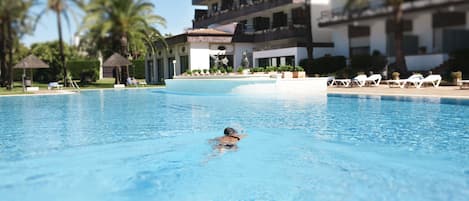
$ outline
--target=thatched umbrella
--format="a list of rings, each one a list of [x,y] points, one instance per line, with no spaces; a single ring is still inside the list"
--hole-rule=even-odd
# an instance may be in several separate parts
[[[127,59],[121,55],[117,53],[115,53],[110,57],[103,63],[103,67],[114,67],[116,71],[115,73],[116,75],[117,84],[120,84],[121,72],[121,66],[126,66],[127,70],[127,74],[128,72],[128,65],[129,65],[133,64]]]
[[[22,81],[23,85],[23,90],[25,87],[25,80],[24,80],[26,72],[26,69],[31,69],[31,83],[33,76],[32,69],[47,68],[50,66],[35,56],[33,55],[29,55],[23,59],[17,64],[14,67],[14,68],[19,69],[23,69]]]

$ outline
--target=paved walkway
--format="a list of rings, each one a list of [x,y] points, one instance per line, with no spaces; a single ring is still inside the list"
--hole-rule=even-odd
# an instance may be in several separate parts
[[[402,96],[410,96],[431,97],[454,98],[469,99],[469,90],[467,89],[462,90],[458,87],[454,86],[441,86],[437,88],[431,87],[423,87],[419,89],[415,88],[390,88],[386,85],[381,85],[377,87],[355,87],[351,88],[335,87],[328,87],[328,93],[333,94],[350,94],[367,95]]]

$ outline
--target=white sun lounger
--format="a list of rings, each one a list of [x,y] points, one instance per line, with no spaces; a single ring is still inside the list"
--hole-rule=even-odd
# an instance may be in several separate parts
[[[424,84],[427,83],[431,83],[434,87],[438,87],[442,79],[443,78],[439,75],[430,75],[426,77],[425,78],[418,81],[417,80],[417,84],[416,87],[419,88]]]
[[[345,87],[351,87],[351,84],[352,86],[354,82],[355,83],[359,86],[361,87],[364,86],[366,77],[366,75],[359,75],[351,79],[336,79],[334,80],[334,84],[338,86],[341,85],[343,85]]]
[[[407,85],[413,84],[416,88],[420,80],[424,79],[422,75],[420,74],[415,74],[406,79],[396,80],[388,80],[387,82],[389,87],[394,84],[398,85],[400,88],[404,88]]]
[[[356,77],[352,79],[352,86],[354,83],[358,84],[356,85],[360,87],[366,86],[365,85],[367,81],[367,76],[365,75],[357,75]]]
[[[459,86],[460,84],[460,89],[469,89],[469,80],[460,80],[456,83],[458,83]]]
[[[371,75],[365,79],[365,85],[368,84],[370,84],[370,86],[379,86],[380,82],[381,82],[382,76],[379,74],[375,74]]]
[[[334,76],[331,76],[327,77],[327,85],[329,86],[333,86],[335,83],[335,77]]]

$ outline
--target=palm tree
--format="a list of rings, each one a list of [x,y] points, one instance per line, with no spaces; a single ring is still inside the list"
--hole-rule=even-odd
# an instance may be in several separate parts
[[[51,10],[56,13],[58,31],[59,39],[60,64],[63,68],[63,73],[64,85],[67,86],[67,69],[65,65],[65,59],[63,47],[62,29],[61,18],[63,14],[68,24],[69,23],[68,16],[69,12],[75,16],[73,8],[71,5],[75,5],[79,7],[79,8],[83,8],[84,4],[82,0],[48,0],[48,3],[47,8]]]
[[[385,2],[387,6],[391,6],[392,10],[394,29],[394,36],[396,64],[400,72],[407,72],[407,68],[405,60],[405,57],[402,44],[404,36],[403,24],[403,12],[402,5],[405,0],[386,0]],[[369,0],[348,0],[344,6],[345,10],[349,11],[360,12],[365,11],[369,4]]]
[[[154,51],[153,44],[154,40],[163,40],[163,37],[155,27],[157,25],[165,26],[165,19],[158,15],[153,14],[155,5],[145,0],[115,0],[111,1],[105,0],[91,0],[86,9],[87,15],[81,29],[86,31],[85,40],[96,44],[99,50],[103,50],[105,57],[109,56],[114,52],[119,52],[125,57],[130,58],[131,56],[135,57],[141,47],[145,44],[150,51]],[[116,76],[116,83],[118,76]],[[123,78],[126,79],[125,75]]]
[[[153,40],[160,40],[164,38],[154,26],[159,25],[165,26],[165,19],[160,16],[153,14],[155,5],[145,0],[115,0],[111,1],[105,0],[91,0],[86,8],[87,14],[81,29],[86,31],[85,39],[89,39],[98,46],[99,49],[104,50],[108,49],[108,51],[104,51],[107,57],[114,51],[120,52],[123,56],[127,57],[131,56],[132,50],[136,47],[140,47],[144,44],[153,49]],[[106,47],[111,43],[112,47]]]
[[[6,85],[8,89],[13,89],[13,58],[14,46],[18,46],[19,44],[18,40],[23,34],[28,33],[32,30],[32,25],[31,27],[32,20],[28,13],[29,8],[34,4],[34,0],[25,0],[21,1],[11,0],[2,0],[0,3],[0,74],[1,74],[0,78],[2,86]]]

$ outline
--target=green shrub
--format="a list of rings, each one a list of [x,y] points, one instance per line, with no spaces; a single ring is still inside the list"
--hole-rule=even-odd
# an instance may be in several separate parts
[[[227,68],[227,72],[230,73],[234,72],[233,71],[233,67],[229,66]]]
[[[145,60],[136,60],[132,61],[133,65],[129,67],[129,74],[131,77],[135,77],[137,79],[145,79]]]
[[[94,69],[90,69],[88,70],[82,71],[80,75],[80,84],[85,85],[90,84],[88,83],[96,82],[96,81],[98,77],[99,72]]]
[[[240,66],[240,68],[239,66],[237,72],[240,73],[242,73],[244,69],[242,69],[244,68]]]
[[[305,70],[300,66],[295,66],[293,70],[293,71],[302,72]]]
[[[67,61],[66,66],[67,64],[67,69],[71,75],[72,79],[80,79],[81,81],[81,77],[83,72],[90,73],[96,73],[91,77],[95,77],[95,78],[99,77],[99,60],[69,60],[71,61]]]
[[[449,67],[445,73],[445,74],[450,75],[451,75],[451,72],[461,71],[463,80],[464,79],[469,79],[469,49],[463,49],[450,53],[451,58],[448,62],[448,67]],[[450,77],[451,76],[446,76],[446,77]]]
[[[313,60],[312,65],[313,66],[308,67],[307,65],[306,67],[307,59],[306,59],[300,61],[300,66],[302,66],[307,74],[309,75],[320,74],[329,74],[338,71],[342,69],[345,69],[346,65],[346,58],[343,56],[326,56],[324,57],[318,58]]]
[[[350,59],[350,66],[353,70],[358,71],[368,72],[370,71],[377,72],[381,72],[387,63],[387,61],[385,57],[379,54],[374,54],[376,55],[360,55],[352,56]]]

